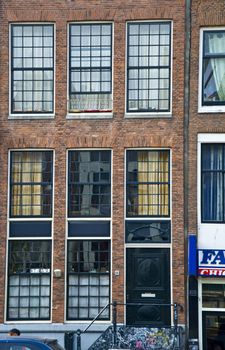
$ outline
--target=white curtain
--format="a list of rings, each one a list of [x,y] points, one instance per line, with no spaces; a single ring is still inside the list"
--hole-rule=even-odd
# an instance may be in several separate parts
[[[224,101],[225,99],[225,59],[223,58],[212,58],[211,61],[212,69],[218,95],[220,100]],[[223,53],[224,55],[225,47],[225,33],[214,33],[209,36],[209,52],[211,53],[218,54]]]

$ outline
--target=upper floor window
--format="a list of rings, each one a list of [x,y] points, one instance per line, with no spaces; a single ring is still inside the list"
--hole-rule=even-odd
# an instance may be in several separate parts
[[[170,91],[171,69],[171,22],[147,22],[137,23],[133,23],[128,23],[127,32],[127,106],[127,112],[144,112],[150,113],[161,112],[170,112]]]
[[[110,217],[111,213],[111,152],[108,150],[75,151],[69,151],[68,176],[68,213],[69,217]]]
[[[88,113],[99,112],[112,112],[112,24],[106,23],[99,24],[95,23],[93,24],[71,24],[69,27],[69,111],[72,113],[79,113],[84,112]]]
[[[10,188],[10,217],[52,217],[52,193],[53,171],[53,151],[12,151],[11,154]]]
[[[11,114],[52,114],[54,111],[54,26],[51,24],[13,24],[11,27]]]
[[[225,144],[218,144],[202,144],[201,149],[201,222],[225,223],[225,193],[224,189],[225,179]]]
[[[129,150],[127,153],[127,186],[126,190],[127,208],[127,216],[130,217],[140,216],[145,217],[169,217],[170,213],[170,158],[170,154],[168,150]]]
[[[225,101],[225,80],[224,76],[225,64],[225,30],[217,29],[218,30],[212,29],[214,30],[203,30],[201,38],[202,49],[202,60],[200,72],[201,76],[200,77],[201,84],[200,89],[200,105],[199,112],[215,112],[224,111]]]

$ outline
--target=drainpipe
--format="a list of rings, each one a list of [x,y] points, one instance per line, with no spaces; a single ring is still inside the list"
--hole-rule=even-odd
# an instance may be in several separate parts
[[[190,102],[190,64],[191,42],[191,8],[192,0],[185,0],[185,52],[184,56],[185,60],[184,65],[184,126],[183,124],[184,130],[184,265],[185,273],[184,275],[186,279],[185,288],[185,296],[186,294],[185,303],[185,308],[186,312],[185,319],[186,329],[185,336],[186,334],[185,344],[187,345],[188,340],[189,336],[189,298],[188,293],[189,289],[188,270],[188,198],[189,176],[189,124]]]

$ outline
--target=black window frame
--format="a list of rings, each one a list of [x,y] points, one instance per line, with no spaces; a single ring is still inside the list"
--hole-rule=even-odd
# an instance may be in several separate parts
[[[111,95],[111,104],[112,102],[112,62],[113,40],[113,26],[112,22],[94,22],[90,23],[80,22],[75,23],[70,23],[69,26],[69,90],[69,113],[101,113],[112,112],[112,108],[106,110],[105,108],[96,110],[95,108],[85,109],[80,109],[74,110],[74,108],[71,108],[71,96],[75,96],[78,95],[82,96],[96,94],[100,95],[106,94]],[[90,60],[90,66],[82,66],[82,58],[85,56],[82,56],[82,47],[86,47],[81,42],[82,35],[75,35],[80,37],[80,46],[72,46],[72,36],[71,32],[73,27],[80,27],[79,31],[81,32],[81,28],[87,26],[97,26],[101,27],[106,25],[110,27],[110,66],[103,66],[101,63],[100,66],[93,67],[91,63],[92,59],[92,55],[88,56]],[[72,73],[77,72],[80,76],[80,90],[82,90],[82,70],[87,72],[88,70],[90,73],[90,91],[82,91],[72,92]],[[105,80],[100,79],[100,87],[99,91],[91,91],[91,87],[93,82],[91,76],[93,72],[100,72],[101,78],[104,70],[110,73],[110,78],[110,88],[107,92],[102,90],[102,84]],[[80,48],[80,65],[76,67],[72,67],[72,47],[76,47]],[[103,51],[104,45],[102,43],[99,45],[101,53]],[[100,42],[103,35],[102,30],[100,28]],[[91,48],[95,46],[90,44],[89,47],[91,54]],[[91,41],[92,34],[90,34],[90,41]],[[102,59],[103,55],[100,55],[100,59]],[[87,34],[86,37],[89,37]]]
[[[150,114],[155,113],[167,113],[171,112],[171,72],[172,42],[172,25],[171,21],[148,21],[144,22],[127,22],[127,65],[126,72],[127,76],[126,101],[126,109],[127,113],[146,113]],[[146,25],[152,26],[157,25],[169,25],[169,50],[168,54],[169,64],[161,66],[162,65],[151,66],[150,63],[146,66],[138,65],[134,66],[129,64],[129,50],[131,46],[130,44],[130,27],[133,25],[139,26]],[[137,90],[138,95],[141,90],[140,85],[140,73],[141,69],[146,69],[150,72],[154,68],[159,70],[158,75],[160,74],[160,70],[166,68],[168,71],[168,88],[164,90],[168,90],[168,99],[167,97],[168,104],[168,108],[160,108],[159,106],[160,100],[164,100],[159,98],[160,88],[160,78],[158,77],[158,89],[152,89],[158,91],[158,96],[157,100],[158,108],[154,108],[150,107],[149,102],[149,98],[145,101],[148,101],[148,108],[140,108],[140,102],[145,100],[138,98],[133,98],[132,100],[137,101],[139,107],[137,109],[129,108],[129,103],[131,100],[129,96],[130,88],[130,84],[129,71],[133,69],[137,69],[138,79],[137,77],[138,84],[138,88],[133,90]],[[149,34],[148,43],[148,61],[151,57],[155,57],[150,55],[150,36]],[[148,92],[148,97],[149,97],[150,87],[150,83],[151,79],[149,77],[147,81],[148,88],[146,89]],[[140,28],[138,36],[139,40],[137,45],[133,45],[133,47],[137,46],[140,52]],[[158,54],[158,61],[163,55]],[[138,59],[141,57],[138,52]],[[158,46],[160,52],[160,42]],[[158,35],[160,38],[160,33]]]
[[[55,76],[55,42],[54,23],[22,23],[18,24],[13,22],[11,25],[11,99],[10,106],[12,115],[17,115],[21,114],[30,115],[45,115],[54,114],[54,107],[55,99],[54,94],[55,86],[54,88]],[[41,56],[42,62],[48,58],[52,60],[52,65],[48,67],[43,66],[41,67],[34,67],[34,59],[37,59],[38,56],[34,56],[34,51],[35,47],[34,42],[34,27],[43,27],[42,34],[42,39],[44,38],[43,31],[45,27],[52,27],[52,36],[48,36],[52,38],[52,45],[48,46],[44,46],[43,43],[41,47],[44,51],[45,48],[50,48],[52,51],[52,56],[44,56],[44,54]],[[24,67],[24,63],[20,68],[14,66],[14,50],[18,47],[20,47],[22,51],[25,51],[24,38],[23,32],[25,27],[32,27],[32,35],[30,36],[32,39],[32,44],[31,48],[32,52],[32,55],[28,57],[32,60],[32,65],[29,67]],[[14,81],[15,83],[14,74],[16,72],[20,72],[23,78],[17,81],[21,82],[21,90],[15,90],[17,91],[21,91],[22,96],[21,105],[21,110],[17,110],[14,107]],[[14,29],[22,26],[21,46],[14,46]],[[42,72],[42,79],[38,80],[37,78],[36,82],[41,81],[42,85],[42,90],[34,89],[34,83],[35,81],[34,76],[35,72]],[[27,82],[31,81],[32,88],[28,90],[25,90],[23,86],[25,81]],[[52,98],[48,100],[43,100],[44,92],[51,92]],[[26,91],[30,91],[32,95],[32,100],[25,100],[24,97]],[[32,110],[26,110],[23,103],[31,101],[32,105]],[[34,93],[39,91],[42,95],[42,99],[35,101],[34,97]],[[24,80],[25,72],[31,72],[33,78],[29,80]],[[43,89],[43,84],[48,81],[49,81],[52,86],[51,89]],[[41,110],[37,111],[34,107],[34,102],[39,102],[42,106]],[[45,102],[50,104],[52,108],[47,109],[49,110],[44,110],[44,104]],[[52,77],[47,80],[47,72],[51,72]],[[22,57],[20,57],[23,61],[26,56],[22,52]],[[44,74],[46,76],[44,79]]]
[[[170,170],[171,168],[170,151],[169,149],[128,149],[126,152],[126,218],[130,218],[134,219],[138,217],[139,218],[170,218],[171,202],[170,204],[171,195]],[[168,181],[164,183],[164,182],[160,181],[156,182],[155,181],[151,182],[150,181],[144,182],[144,184],[149,185],[159,185],[157,186],[164,185],[164,184],[168,186],[168,214],[166,215],[153,215],[145,214],[147,215],[136,214],[132,214],[134,215],[129,214],[129,201],[128,203],[129,197],[129,189],[128,191],[129,186],[138,186],[139,182],[137,178],[132,181],[128,181],[128,176],[129,172],[128,167],[129,167],[128,154],[133,152],[134,153],[146,152],[151,153],[159,152],[157,153],[167,153],[168,155]],[[133,175],[137,176],[138,172],[138,171]],[[159,210],[160,206],[158,206]]]
[[[52,263],[52,240],[35,240],[31,238],[28,240],[8,240],[8,268],[7,291],[7,310],[6,315],[7,321],[46,321],[51,319],[51,300],[52,294],[51,287],[52,283],[51,279]],[[41,252],[37,251],[33,251],[30,249],[27,251],[21,251],[20,257],[24,257],[26,260],[25,262],[23,258],[23,265],[18,264],[18,271],[16,271],[16,260],[11,257],[12,248],[13,244],[28,244],[32,246],[35,244],[39,246],[41,242],[47,242],[50,249],[49,251],[45,252],[46,256],[49,256],[49,261],[45,261],[44,254],[40,254]],[[10,316],[10,285],[10,281],[12,277],[17,277],[18,283],[14,285],[11,285],[11,289],[12,288],[18,287],[18,294],[11,296],[18,299],[18,307],[11,307],[18,310],[18,317],[14,317]],[[48,310],[49,317],[31,317],[32,307],[39,310],[39,316],[42,308],[47,308]],[[29,317],[20,317],[20,313],[23,308],[28,309]],[[31,298],[38,298],[40,304],[34,306],[30,304]],[[43,286],[47,286],[49,289],[49,293],[47,296],[41,294]],[[48,299],[48,306],[44,305],[45,306],[41,305],[41,298],[44,297]],[[39,289],[39,295],[37,296],[33,295],[31,291],[34,287]],[[43,284],[42,279],[43,276],[48,276],[49,283],[45,285]],[[28,298],[28,302],[26,306],[22,305],[20,301],[24,298]],[[20,294],[20,290],[25,287],[29,292],[29,294]],[[38,263],[31,259],[32,254],[34,254],[35,259],[39,260],[40,263],[44,263],[38,267]],[[39,279],[38,284],[32,284],[32,279],[34,280],[38,278]],[[28,284],[24,284],[23,279],[27,280]],[[38,270],[44,270],[42,271],[36,271]],[[13,263],[15,265],[13,268]],[[27,258],[30,257],[30,260]],[[37,265],[37,268],[34,267]]]
[[[92,320],[102,309],[105,305],[101,305],[101,297],[109,299],[107,304],[110,303],[111,287],[111,241],[108,239],[104,240],[100,240],[92,238],[87,240],[68,240],[67,249],[67,299],[66,316],[68,321],[75,321]],[[95,260],[96,267],[96,271],[82,271],[84,268],[84,259],[81,259],[82,254],[83,250],[81,248],[84,242],[92,244],[98,245],[97,254],[95,250],[95,252],[98,256],[97,260]],[[73,261],[70,261],[70,256],[69,247],[71,242],[76,242],[78,248],[76,251],[79,256],[76,263],[73,267]],[[74,287],[73,286],[77,288],[77,302],[76,306],[70,306],[69,299],[75,298],[70,292],[70,287]],[[102,261],[100,256],[106,252],[108,255],[108,266],[106,271],[101,271],[101,265]],[[98,320],[106,320],[106,321],[110,319],[110,305],[109,305],[105,312],[106,316],[104,318],[104,313],[98,317]],[[71,307],[77,309],[77,317],[69,317],[69,308]],[[80,295],[80,288],[85,287],[85,285],[88,289],[88,295]],[[70,276],[77,277],[77,281],[76,285],[70,283]],[[108,247],[107,251],[103,250],[103,252],[100,248],[101,243],[103,244],[107,243]],[[103,290],[103,286],[109,287],[108,295],[102,295]],[[88,284],[86,285],[79,283],[82,277],[88,279]],[[88,317],[84,317],[80,316],[82,309],[84,309],[88,312]],[[88,300],[87,305],[83,305],[79,302],[80,298],[84,298]],[[108,278],[108,284],[101,285],[101,278]],[[91,293],[93,287],[98,288],[98,295]],[[97,298],[97,305],[91,305],[90,300]],[[99,309],[95,314],[91,314],[91,308]],[[98,280],[98,285],[89,282],[93,279]],[[77,272],[75,267],[77,263]],[[88,260],[91,258],[89,256]]]
[[[10,153],[10,189],[9,214],[10,218],[31,218],[29,217],[36,218],[52,218],[53,210],[53,167],[54,157],[53,150],[11,150]],[[13,189],[14,186],[25,186],[27,185],[34,186],[38,184],[43,187],[44,186],[48,187],[47,186],[51,188],[50,192],[51,202],[49,205],[50,211],[48,215],[22,215],[20,212],[20,215],[13,215],[12,207]],[[46,182],[47,181],[33,182],[25,182],[21,181],[17,182],[14,182],[12,178],[13,176],[12,168],[13,160],[13,156],[14,154],[18,154],[20,153],[35,153],[44,154],[48,153],[50,157],[51,165],[50,169],[51,173],[51,177],[50,181]],[[19,203],[21,204],[17,205],[21,213],[23,206],[23,204]],[[43,203],[41,203],[40,206],[40,213],[43,209]],[[43,164],[43,160],[42,158],[42,163],[40,164]],[[20,194],[21,198],[23,196]],[[40,194],[40,195],[42,199],[42,195]],[[23,170],[21,173],[23,174]],[[22,189],[21,191],[20,193],[22,193]],[[43,172],[42,175],[43,177]]]
[[[112,157],[111,150],[107,149],[85,150],[79,149],[81,150],[69,150],[68,153],[68,212],[68,218],[93,218],[97,217],[104,218],[111,218],[111,207],[112,189],[111,178],[112,166],[111,161],[112,163]],[[73,154],[77,154],[80,158],[80,154],[87,152],[94,155],[94,151],[97,155],[98,152],[98,158],[99,160],[104,151],[108,153],[109,161],[105,161],[109,166],[109,178],[108,182],[104,181],[99,181],[97,182],[88,180],[86,183],[82,183],[81,181],[71,181],[72,174],[71,169],[72,165],[71,158]],[[105,188],[110,187],[109,194],[103,196],[108,197],[108,204],[105,204],[106,209],[107,213],[100,215],[100,213],[97,215],[91,215],[90,211],[91,207],[90,206],[86,209],[89,210],[89,214],[84,215],[78,213],[72,215],[72,208],[71,200],[72,196],[71,191],[76,189],[76,186],[80,188],[86,184],[90,187],[92,185],[97,187],[95,188],[100,190]],[[95,193],[89,193],[90,202],[92,196],[96,196],[99,200],[99,204],[96,206],[99,212],[104,208],[104,204],[100,203],[102,194],[101,195],[101,191],[99,194]],[[81,198],[82,194],[77,194],[73,193],[73,197],[77,196],[77,197]],[[76,205],[79,206],[80,200],[78,203],[72,205],[75,207]],[[101,175],[101,171],[96,174]],[[76,163],[76,161],[73,162]],[[76,173],[79,174],[79,172]],[[81,211],[81,209],[78,210]],[[75,170],[74,173],[75,175]]]
[[[216,101],[218,100],[212,101],[205,101],[204,98],[204,61],[207,60],[214,58],[212,59],[217,59],[224,58],[225,60],[225,47],[224,49],[224,53],[214,54],[216,53],[206,53],[206,35],[211,34],[215,34],[224,33],[225,35],[225,29],[223,30],[217,29],[219,30],[209,30],[205,29],[204,28],[202,38],[203,36],[202,57],[202,65],[201,80],[202,78],[201,85],[201,90],[202,88],[201,95],[201,103],[202,107],[217,106],[224,106],[225,104],[225,100],[223,101]]]

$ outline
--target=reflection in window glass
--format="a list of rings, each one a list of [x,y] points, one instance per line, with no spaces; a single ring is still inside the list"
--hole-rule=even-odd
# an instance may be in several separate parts
[[[7,319],[10,320],[49,320],[50,318],[51,266],[51,241],[33,241],[29,240],[23,241],[9,241],[8,272],[8,296]]]
[[[202,307],[207,308],[225,308],[225,285],[223,284],[203,284],[202,287]]]
[[[69,207],[69,217],[90,216],[95,217],[93,216],[109,217],[111,213],[111,152],[106,150],[102,151],[94,151],[69,151],[69,189],[68,193]]]
[[[84,319],[93,319],[101,310],[105,306],[109,303],[110,293],[110,241],[77,241],[68,241],[68,275],[67,292],[68,294],[67,299],[68,303],[67,310],[67,317],[69,320]],[[108,308],[101,314],[100,319],[109,319],[109,310]]]

